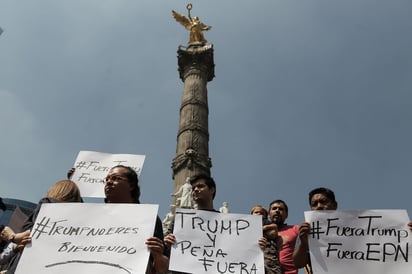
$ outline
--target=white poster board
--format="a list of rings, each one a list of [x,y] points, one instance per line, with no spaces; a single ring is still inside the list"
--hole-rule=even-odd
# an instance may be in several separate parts
[[[194,210],[178,208],[175,213],[174,234],[177,240],[176,244],[172,247],[170,261],[170,270],[200,274],[210,273],[214,274],[219,273],[243,273],[264,274],[264,264],[263,253],[258,244],[258,240],[262,235],[262,220],[261,216],[237,214],[222,214],[214,212],[199,210]]]
[[[149,256],[149,252],[145,243],[146,239],[153,236],[158,209],[158,205],[128,204],[70,203],[52,203],[50,204],[43,204],[31,232],[32,243],[26,246],[17,267],[16,274],[25,274],[29,273],[44,274],[94,273],[105,274],[129,274],[133,273],[138,274],[145,273]]]
[[[114,154],[90,151],[80,151],[77,157],[74,165],[75,171],[70,179],[78,184],[81,193],[83,197],[89,197],[104,198],[104,185],[103,180],[106,176],[111,168],[117,165],[131,166],[136,171],[139,177],[141,172],[145,158],[145,155],[124,154]]]
[[[310,223],[311,229],[309,237],[310,254],[313,272],[317,274],[327,273],[342,274],[352,273],[399,274],[412,273],[412,266],[410,262],[412,258],[412,235],[406,224],[410,221],[406,210],[354,210],[352,211],[305,211],[305,220]]]

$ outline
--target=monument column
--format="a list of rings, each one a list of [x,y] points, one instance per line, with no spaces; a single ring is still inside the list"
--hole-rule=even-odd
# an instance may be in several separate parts
[[[176,193],[185,182],[186,178],[199,174],[205,174],[210,175],[211,161],[209,154],[208,108],[207,86],[207,82],[212,80],[214,77],[213,45],[202,43],[189,43],[187,48],[180,46],[178,50],[178,68],[180,77],[184,84],[180,115],[179,128],[177,136],[177,140],[176,155],[172,162],[172,166],[174,183],[174,193]]]
[[[201,22],[197,16],[192,18],[190,12],[193,6],[189,3],[186,7],[188,12],[188,16],[172,11],[173,18],[190,32],[187,47],[181,46],[178,49],[178,69],[180,78],[184,83],[182,100],[180,110],[180,114],[179,127],[177,135],[176,155],[172,162],[172,167],[174,186],[172,195],[173,201],[170,206],[171,210],[166,216],[163,222],[163,231],[166,234],[171,224],[175,214],[174,210],[178,207],[192,208],[195,206],[191,195],[191,187],[188,180],[190,177],[201,174],[210,175],[211,161],[209,154],[208,108],[207,83],[214,78],[214,69],[213,44],[207,44],[207,40],[204,38],[203,31],[211,30],[211,27]]]

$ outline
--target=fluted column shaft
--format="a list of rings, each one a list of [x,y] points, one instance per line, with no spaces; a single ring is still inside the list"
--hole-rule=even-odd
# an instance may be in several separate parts
[[[199,174],[205,174],[210,175],[211,161],[209,154],[208,108],[207,82],[212,80],[214,76],[214,72],[213,49],[212,45],[185,48],[179,47],[178,54],[179,73],[184,85],[180,114],[179,128],[177,136],[177,140],[176,155],[172,162],[172,166],[174,183],[174,194],[184,183],[186,178]]]

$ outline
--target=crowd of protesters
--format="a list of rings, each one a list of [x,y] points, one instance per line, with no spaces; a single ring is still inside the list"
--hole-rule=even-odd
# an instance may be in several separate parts
[[[285,201],[278,199],[271,202],[267,209],[261,205],[254,206],[249,214],[262,216],[262,237],[257,240],[264,255],[265,274],[297,274],[300,268],[304,268],[305,273],[309,274],[313,273],[309,255],[308,234],[310,230],[310,225],[307,221],[299,225],[290,225],[285,222],[288,216],[288,206]],[[49,188],[44,198],[39,201],[36,209],[27,219],[19,231],[14,231],[6,224],[0,224],[0,273],[14,274],[21,255],[26,245],[32,241],[30,234],[42,204],[46,203],[83,202],[79,187],[70,178],[74,170],[70,169],[68,173],[68,179],[58,181]],[[137,174],[131,167],[119,165],[110,169],[104,181],[105,203],[140,203],[140,188]],[[146,273],[168,273],[170,250],[177,240],[173,232],[174,220],[165,234],[161,220],[157,217],[153,236],[146,239],[145,243],[150,253],[149,264],[148,262]],[[216,194],[216,182],[208,175],[200,174],[189,179],[192,189],[192,198],[197,210],[204,210],[219,213],[214,207],[213,200]],[[312,190],[309,194],[309,204],[311,210],[337,210],[338,204],[333,191],[327,188],[321,187]],[[6,210],[6,206],[0,198],[0,210]],[[408,222],[409,228],[412,232],[412,222]]]

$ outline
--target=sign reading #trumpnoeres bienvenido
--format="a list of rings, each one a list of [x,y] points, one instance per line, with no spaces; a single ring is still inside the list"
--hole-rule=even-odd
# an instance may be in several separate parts
[[[109,204],[87,203],[54,203],[50,204],[43,204],[31,232],[32,243],[25,248],[16,270],[15,274],[25,274],[29,273],[44,274],[94,273],[121,274],[144,273],[149,259],[149,252],[145,240],[153,235],[158,208],[158,205],[136,204]]]
[[[305,220],[310,223],[309,246],[313,272],[317,274],[325,273],[344,274],[350,273],[399,274],[412,273],[411,254],[412,249],[411,244],[412,237],[407,225],[409,219],[406,210],[352,210],[348,211],[305,211]]]

